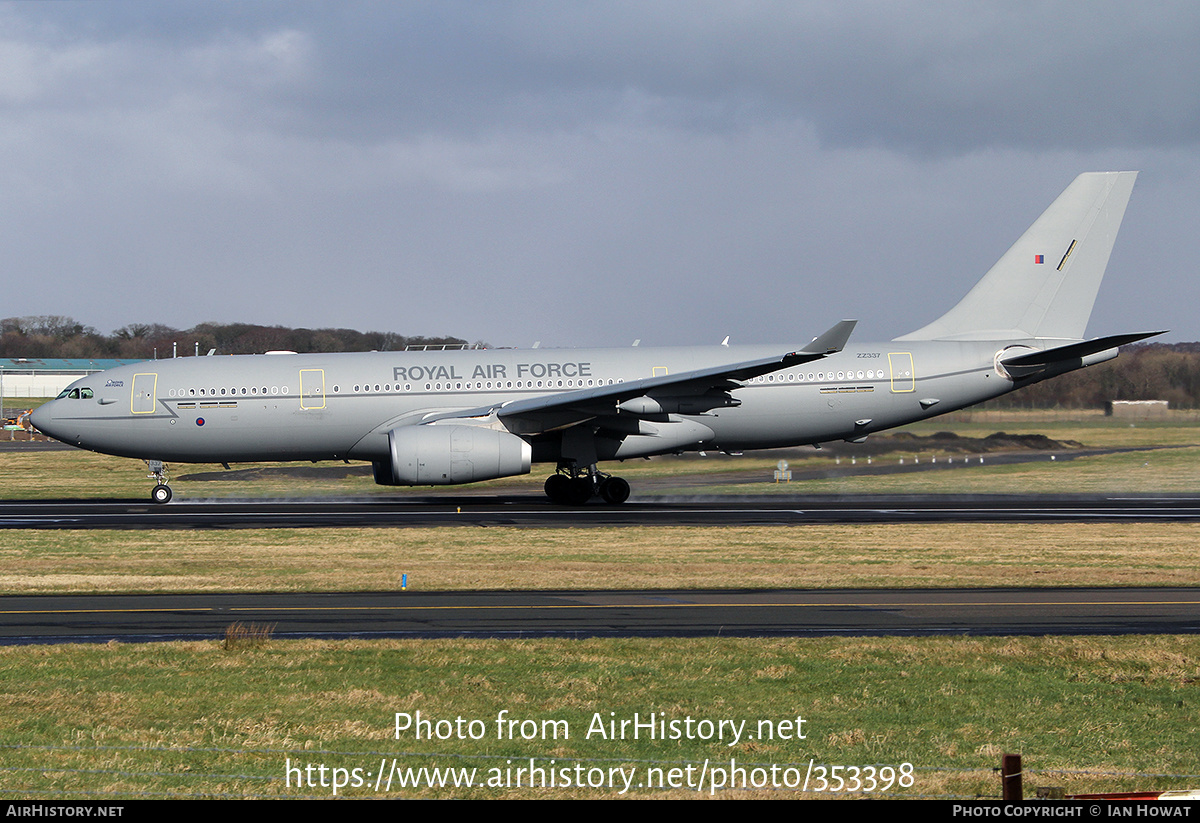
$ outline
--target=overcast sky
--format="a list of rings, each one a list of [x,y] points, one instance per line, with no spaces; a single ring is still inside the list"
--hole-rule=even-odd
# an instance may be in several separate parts
[[[702,2],[114,2],[0,3],[0,241],[6,286],[0,316],[66,314],[106,332],[135,321],[187,327],[209,320],[460,336],[497,345],[606,345],[732,342],[804,342],[845,316],[861,319],[857,339],[881,341],[922,326],[955,303],[1080,171],[1139,169],[1141,173],[1088,332],[1093,335],[1170,327],[1169,340],[1200,340],[1200,4],[1101,2],[900,3]]]

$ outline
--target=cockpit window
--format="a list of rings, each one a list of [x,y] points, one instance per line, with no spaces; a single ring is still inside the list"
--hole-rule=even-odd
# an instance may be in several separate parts
[[[55,399],[69,398],[72,399],[90,399],[94,397],[93,389],[87,388],[76,388],[74,389],[64,389]]]

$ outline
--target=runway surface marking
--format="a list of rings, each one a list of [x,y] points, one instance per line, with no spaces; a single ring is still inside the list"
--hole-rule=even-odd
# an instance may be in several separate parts
[[[1055,523],[1077,522],[1152,523],[1200,521],[1200,496],[1010,495],[950,495],[932,499],[905,495],[865,495],[852,498],[790,495],[768,500],[761,496],[708,499],[692,497],[632,502],[623,506],[556,507],[533,495],[516,498],[427,498],[399,500],[205,500],[158,507],[132,501],[21,501],[0,503],[0,528],[204,529],[223,528],[318,527],[327,528],[362,527],[386,528],[507,526],[548,528],[587,527],[749,525],[792,527],[818,523],[1038,522]]]
[[[177,607],[175,608],[136,608],[114,609],[71,609],[61,610],[55,609],[33,610],[0,610],[0,614],[11,615],[61,614],[115,614],[138,613],[177,613],[181,612],[198,613],[208,613],[220,610],[212,607]]]
[[[893,601],[765,602],[708,603],[698,602],[600,604],[431,605],[326,606],[175,607],[111,609],[65,609],[0,610],[1,615],[69,614],[175,613],[262,612],[433,611],[577,610],[594,609],[643,609],[802,608],[857,607],[875,609],[923,607],[995,607],[1056,606],[1163,606],[1200,605],[1200,600],[1035,600],[974,602],[970,601],[947,600],[943,601]]]

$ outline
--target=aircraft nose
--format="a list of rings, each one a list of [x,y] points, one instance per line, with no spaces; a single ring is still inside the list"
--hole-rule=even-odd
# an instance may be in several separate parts
[[[34,410],[29,416],[29,420],[38,431],[51,437],[55,436],[52,431],[54,416],[52,408],[54,401],[51,401]]]

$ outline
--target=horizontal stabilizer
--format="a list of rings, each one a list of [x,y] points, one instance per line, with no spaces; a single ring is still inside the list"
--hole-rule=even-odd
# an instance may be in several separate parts
[[[1026,377],[1046,369],[1054,364],[1075,360],[1080,360],[1134,342],[1165,333],[1165,331],[1129,333],[1098,338],[1043,350],[1020,354],[1006,358],[1001,358],[1001,364],[1013,377]]]

